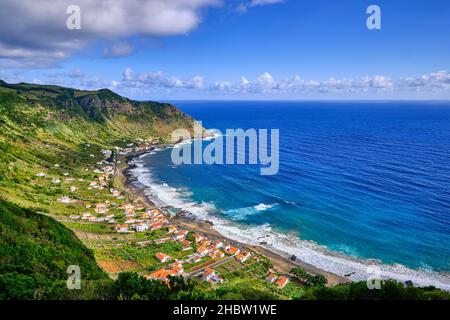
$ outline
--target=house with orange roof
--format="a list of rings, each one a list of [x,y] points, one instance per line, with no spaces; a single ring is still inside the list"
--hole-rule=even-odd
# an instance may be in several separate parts
[[[184,239],[182,239],[181,241],[180,239],[180,243],[183,245],[183,249],[181,250],[185,251],[190,250],[192,249],[192,245],[191,244],[188,240]]]
[[[202,257],[207,255],[209,251],[206,247],[200,246],[202,247],[198,247],[196,251],[201,257],[202,255]]]
[[[123,233],[125,233],[129,231],[128,227],[130,227],[126,224],[117,224],[115,227],[116,232]]]
[[[163,253],[156,253],[156,258],[162,263],[164,263],[170,260],[172,258],[168,255]]]
[[[194,241],[197,243],[201,242],[204,238],[204,237],[196,233],[196,234],[193,235]]]
[[[221,250],[217,250],[215,253],[216,257],[221,258],[225,257],[225,253]]]
[[[216,241],[213,241],[213,245],[218,249],[223,247],[224,245],[222,244],[224,243],[218,240],[214,240]]]
[[[280,276],[275,282],[276,286],[277,284],[279,288],[283,288],[288,284],[289,280],[290,279],[285,276]]]
[[[176,226],[172,225],[168,227],[167,233],[170,234],[177,232],[177,230],[178,230]]]
[[[211,240],[210,240],[206,238],[202,241],[201,240],[201,245],[203,246],[207,246],[211,245]]]
[[[223,282],[223,278],[219,276],[219,274],[214,270],[210,268],[206,268],[203,273],[203,279],[208,282],[211,283],[219,283]]]
[[[135,217],[135,212],[134,211],[130,211],[125,213],[126,217]]]
[[[243,263],[248,260],[251,256],[252,255],[248,252],[244,253],[240,253],[236,255],[236,260],[242,263]]]
[[[176,260],[169,266],[173,267],[177,266],[181,266],[182,268],[183,264],[183,261],[177,260]]]
[[[189,231],[183,230],[179,230],[181,231],[178,231],[173,234],[173,238],[178,241],[179,240],[181,240],[185,238],[188,232]]]
[[[158,280],[166,282],[168,282],[169,279],[167,278],[170,276],[176,276],[177,274],[177,272],[173,270],[160,269],[156,271],[150,274],[151,275],[143,276],[148,280]]]
[[[146,212],[151,215],[153,216],[158,215],[162,214],[161,213],[157,208],[150,208],[152,209],[147,209]]]
[[[237,261],[242,263],[246,261],[247,260],[244,255],[243,255],[239,253],[239,255],[238,253],[235,257]]]
[[[143,212],[145,213],[142,213],[140,217],[143,219],[149,219],[150,217],[148,213],[147,212]]]
[[[223,251],[215,249],[217,250],[213,251],[210,251],[209,256],[210,257],[214,259],[215,258],[222,258],[226,255],[225,254]]]
[[[206,268],[203,273],[203,278],[207,281],[216,274],[216,271],[210,268]]]
[[[163,224],[159,222],[155,223],[154,223],[150,225],[150,230],[158,230],[162,228],[163,226]]]
[[[165,269],[160,269],[156,271],[155,271],[149,275],[143,276],[148,280],[160,280],[161,278],[162,273],[165,272]]]
[[[170,269],[174,272],[175,272],[176,275],[181,275],[184,271],[183,267],[181,266],[175,266]]]
[[[236,255],[240,253],[240,249],[236,247],[232,246],[229,246],[231,247],[227,250],[225,251],[229,254],[232,255]]]

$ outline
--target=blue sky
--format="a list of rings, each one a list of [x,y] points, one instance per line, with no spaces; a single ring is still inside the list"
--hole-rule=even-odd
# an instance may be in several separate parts
[[[89,89],[108,87],[126,96],[137,99],[419,99],[450,99],[450,2],[446,0],[414,1],[317,0],[313,1],[291,0],[238,0],[234,1],[204,0],[179,1],[171,0],[118,0],[115,8],[93,5],[86,0],[68,2],[64,0],[57,6],[49,0],[35,0],[35,8],[25,5],[26,1],[5,0],[0,16],[0,65],[0,78],[13,82],[20,81],[50,83]],[[68,16],[65,9],[69,3],[79,5],[81,12],[81,30],[67,30],[64,23]],[[377,4],[381,10],[381,30],[369,30],[366,26],[367,6]],[[47,6],[48,17],[39,12]]]

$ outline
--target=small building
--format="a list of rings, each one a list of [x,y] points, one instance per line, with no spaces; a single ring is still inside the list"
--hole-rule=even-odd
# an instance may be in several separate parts
[[[96,208],[94,210],[96,213],[101,214],[107,214],[108,212],[107,204],[105,203],[98,203],[100,204],[96,204]]]
[[[88,212],[85,212],[81,214],[82,218],[82,220],[86,220],[91,219],[89,218],[93,215]]]
[[[196,233],[193,235],[193,236],[195,243],[197,243],[201,242],[204,238],[204,237]]]
[[[144,223],[139,223],[135,225],[134,224],[134,229],[138,232],[143,232],[149,229],[149,228],[148,224]]]
[[[74,200],[66,196],[64,196],[58,199],[58,200],[60,203],[69,204],[73,202],[74,202]]]
[[[176,232],[175,232],[173,236],[174,239],[178,241],[184,239],[186,236],[188,232],[189,231],[181,230]]]
[[[116,232],[123,233],[125,233],[129,231],[129,226],[126,224],[117,224],[115,227]]]
[[[282,289],[283,288],[288,284],[289,280],[290,279],[285,276],[280,276],[275,282],[275,283],[278,287]]]
[[[206,268],[204,271],[203,276],[203,278],[207,281],[213,277],[216,273],[216,271],[210,268]]]
[[[223,282],[223,278],[214,270],[210,268],[206,268],[204,271],[203,275],[203,279],[210,283],[219,283]]]
[[[150,225],[150,229],[154,231],[154,230],[158,230],[162,228],[163,226],[164,225],[160,222],[155,222],[157,223],[153,223]]]
[[[181,275],[184,271],[183,267],[179,265],[175,266],[173,266],[171,270],[172,271],[177,275]]]
[[[174,233],[178,231],[177,227],[173,225],[172,225],[168,227],[167,233],[170,234]]]
[[[201,245],[204,246],[210,246],[212,242],[209,239],[205,238],[205,239],[201,241]]]
[[[270,274],[266,277],[266,280],[271,283],[275,283],[275,282],[278,278],[278,276],[272,273]]]
[[[209,251],[207,248],[202,246],[203,247],[198,247],[196,251],[199,255],[203,257],[207,255]]]
[[[154,272],[149,275],[143,276],[148,280],[158,280],[163,281],[167,283],[169,279],[167,278],[170,276],[174,276],[176,275],[176,271],[172,270],[160,269]]]
[[[225,247],[224,246],[223,242],[219,241],[220,240],[217,240],[213,241],[213,245],[218,249],[221,248]]]
[[[189,240],[183,239],[179,241],[181,242],[180,243],[183,245],[183,249],[181,250],[185,251],[193,249],[192,248],[191,242],[187,241]]]
[[[242,263],[246,262],[251,256],[252,255],[248,252],[244,253],[240,253],[235,256],[237,261],[241,262]]]
[[[163,253],[158,253],[157,252],[156,257],[161,263],[164,263],[170,260],[172,258],[168,255]]]
[[[230,255],[234,255],[233,256],[238,254],[240,253],[240,249],[236,247],[232,246],[230,246],[229,249],[226,250],[226,253]]]

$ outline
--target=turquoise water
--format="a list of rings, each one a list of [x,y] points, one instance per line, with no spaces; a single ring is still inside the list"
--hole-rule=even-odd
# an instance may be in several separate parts
[[[162,150],[141,158],[135,173],[148,193],[158,197],[161,201],[189,211],[198,217],[214,221],[217,229],[232,238],[252,243],[263,243],[271,250],[287,254],[295,254],[304,261],[340,274],[352,273],[354,279],[366,279],[368,272],[367,266],[378,265],[383,276],[412,281],[419,285],[431,284],[450,289],[450,150],[450,103],[358,103],[230,102],[176,102],[177,106],[203,123],[204,127],[224,130],[230,128],[275,128],[280,130],[280,172],[273,176],[260,176],[259,166],[241,165],[173,165],[170,160],[171,149]]]

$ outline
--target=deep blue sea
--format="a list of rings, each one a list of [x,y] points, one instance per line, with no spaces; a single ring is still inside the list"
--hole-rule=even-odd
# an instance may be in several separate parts
[[[154,152],[139,159],[135,174],[148,193],[165,203],[184,209],[201,218],[213,221],[219,231],[232,238],[250,243],[264,243],[269,249],[287,255],[295,254],[299,258],[318,267],[343,275],[351,273],[353,279],[362,280],[373,272],[368,266],[377,266],[382,276],[412,281],[419,285],[433,284],[450,290],[450,103],[414,102],[175,102],[179,108],[203,123],[205,128],[228,129],[268,128],[280,130],[280,169],[278,175],[261,177],[258,165],[174,165],[171,161],[171,148]]]

